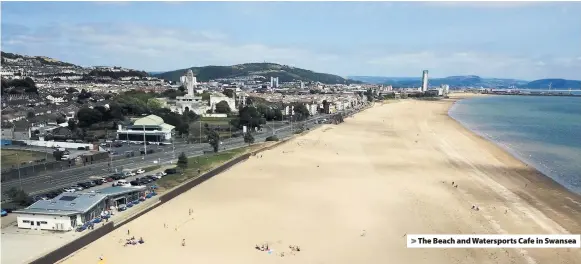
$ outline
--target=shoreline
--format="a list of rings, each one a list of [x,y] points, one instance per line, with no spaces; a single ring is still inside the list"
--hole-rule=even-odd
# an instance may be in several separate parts
[[[449,99],[452,101],[447,111],[447,116],[467,133],[469,133],[480,140],[484,144],[492,145],[503,159],[507,161],[521,163],[521,168],[526,172],[519,175],[534,185],[543,190],[549,189],[562,195],[547,195],[531,189],[515,192],[519,197],[535,207],[547,216],[558,223],[566,229],[572,234],[577,234],[581,233],[581,222],[574,225],[568,225],[563,221],[559,221],[560,217],[554,217],[557,215],[564,215],[568,213],[576,211],[579,218],[576,219],[581,219],[581,194],[577,193],[562,185],[550,177],[532,163],[523,158],[515,151],[489,138],[484,135],[465,126],[461,122],[450,115],[451,110],[458,101],[470,99],[471,96],[460,96]],[[549,206],[551,205],[538,206],[549,202],[543,200],[550,197],[552,201],[560,199],[554,196],[560,196],[563,200],[566,210],[561,206]],[[505,183],[509,179],[502,179]]]
[[[578,192],[556,181],[551,173],[547,171],[548,167],[544,167],[544,168],[535,162],[526,158],[517,151],[506,144],[497,141],[485,134],[479,131],[476,131],[463,124],[461,121],[453,117],[451,113],[457,102],[464,100],[469,100],[469,97],[459,97],[451,104],[447,112],[448,116],[460,125],[471,132],[479,136],[483,139],[493,143],[497,146],[505,151],[528,166],[534,168],[537,172],[550,179],[560,186],[573,193],[581,196],[581,192]],[[492,96],[495,94],[487,94],[486,96]]]

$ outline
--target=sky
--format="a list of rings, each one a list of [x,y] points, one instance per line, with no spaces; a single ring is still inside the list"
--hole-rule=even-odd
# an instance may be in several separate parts
[[[119,66],[148,71],[166,71],[206,65],[229,65],[252,62],[273,62],[343,76],[364,76],[419,77],[423,70],[429,70],[432,77],[462,75],[529,80],[548,78],[581,79],[581,2],[1,2],[1,51],[29,55],[42,55],[83,66]]]

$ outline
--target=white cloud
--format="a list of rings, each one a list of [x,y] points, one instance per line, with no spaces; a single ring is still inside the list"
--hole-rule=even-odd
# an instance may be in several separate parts
[[[75,53],[76,57],[84,57],[98,64],[112,64],[149,70],[169,70],[188,67],[196,65],[228,65],[240,63],[266,61],[306,67],[316,65],[321,66],[339,58],[335,54],[315,53],[306,50],[289,47],[274,47],[256,43],[237,43],[221,32],[202,30],[192,30],[172,28],[160,28],[131,25],[98,25],[87,24],[83,25],[58,25],[59,36],[49,34],[40,39],[34,34],[16,33],[9,36],[3,36],[4,44],[13,47],[25,48],[29,53],[49,55],[59,58],[58,54],[45,54],[47,50],[53,53]],[[100,54],[96,57],[88,55]]]
[[[581,58],[578,53],[574,56],[554,58],[549,56],[523,57],[481,52],[480,50],[460,50],[453,52],[437,52],[428,50],[404,53],[387,49],[379,50],[359,49],[355,47],[348,52],[337,50],[333,52],[313,50],[307,47],[265,45],[259,42],[242,43],[221,32],[202,29],[195,30],[180,28],[148,27],[137,25],[107,25],[103,24],[61,25],[48,25],[42,28],[30,29],[17,25],[4,25],[2,27],[2,50],[30,55],[43,55],[86,66],[95,65],[114,65],[153,71],[180,69],[193,66],[216,65],[229,65],[252,62],[272,62],[290,65],[316,71],[344,75],[412,76],[420,75],[422,70],[427,69],[435,76],[445,76],[471,74],[489,77],[501,77],[531,79],[538,79],[548,77],[579,79],[578,74],[581,70]]]

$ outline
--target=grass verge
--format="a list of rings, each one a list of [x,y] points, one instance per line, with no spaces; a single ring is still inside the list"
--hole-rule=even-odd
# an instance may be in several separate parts
[[[202,156],[188,158],[188,168],[183,173],[171,174],[159,179],[156,184],[159,186],[159,193],[168,190],[188,180],[196,177],[232,159],[248,152],[253,151],[261,147],[254,145],[254,146],[235,149]],[[197,172],[199,168],[200,173]]]

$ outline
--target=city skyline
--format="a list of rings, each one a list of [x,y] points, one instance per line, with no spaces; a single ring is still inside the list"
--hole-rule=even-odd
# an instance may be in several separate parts
[[[300,2],[39,2],[3,2],[2,7],[2,51],[30,55],[46,56],[84,66],[114,65],[148,71],[168,71],[196,66],[237,64],[263,61],[290,65],[315,71],[340,75],[393,76],[421,76],[422,70],[430,70],[430,78],[463,75],[531,80],[549,78],[581,79],[581,16],[581,3],[520,2]]]

